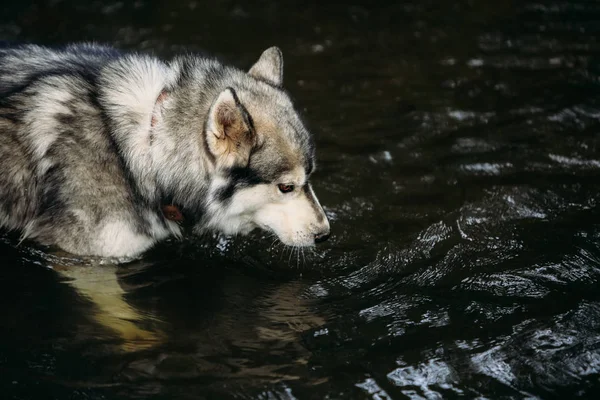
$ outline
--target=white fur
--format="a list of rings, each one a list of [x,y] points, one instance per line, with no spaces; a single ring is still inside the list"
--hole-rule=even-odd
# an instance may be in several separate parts
[[[155,243],[154,239],[148,236],[134,232],[129,224],[122,220],[116,219],[105,223],[100,229],[94,247],[101,254],[106,257],[128,257],[135,256],[148,249]]]
[[[282,175],[278,182],[295,185],[295,190],[290,193],[281,193],[275,184],[260,184],[238,190],[231,199],[229,206],[223,207],[218,204],[211,204],[210,214],[214,217],[210,220],[210,225],[226,234],[247,233],[257,227],[273,233],[286,245],[297,246],[314,246],[315,235],[325,231],[329,231],[329,223],[311,188],[309,190],[319,210],[317,213],[301,187],[306,184],[304,170],[299,167],[289,173]],[[213,182],[212,192],[214,192],[228,183],[224,178],[216,178]]]
[[[154,160],[152,148],[161,148],[160,154],[165,154],[165,149],[158,146],[151,146],[151,136],[154,132],[151,128],[151,121],[153,114],[160,117],[155,108],[156,101],[163,90],[170,85],[176,77],[175,72],[162,62],[154,58],[126,57],[109,66],[104,72],[101,93],[102,99],[114,121],[118,121],[114,136],[120,146],[127,154],[125,158],[132,173],[142,179],[151,175],[161,165],[161,160]],[[160,107],[168,107],[168,99]]]
[[[153,238],[157,241],[162,240],[172,235],[178,238],[182,238],[182,232],[181,228],[177,223],[173,221],[167,220],[167,225],[166,229],[159,219],[158,215],[154,211],[148,210],[145,216],[146,221],[150,224],[150,231]]]
[[[319,222],[320,214],[316,213],[304,193],[297,193],[289,198],[284,199],[280,202],[273,202],[266,204],[258,210],[254,216],[255,223],[262,228],[273,231],[284,244],[292,246],[310,246],[314,245],[315,235],[325,231],[329,231],[329,223],[325,217],[324,222]]]
[[[30,142],[30,146],[32,151],[32,156],[38,160],[42,160],[49,149],[58,137],[57,123],[55,117],[58,114],[70,114],[69,109],[63,104],[73,97],[70,91],[64,90],[64,85],[69,80],[61,77],[52,77],[42,84],[44,87],[40,91],[43,95],[36,96],[34,100],[33,112],[26,113],[24,119],[29,128],[25,131]],[[40,176],[44,174],[49,166],[43,163],[38,166]]]

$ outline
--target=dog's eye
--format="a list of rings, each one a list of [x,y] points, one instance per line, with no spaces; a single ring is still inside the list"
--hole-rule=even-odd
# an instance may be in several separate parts
[[[293,191],[294,189],[294,185],[280,184],[278,184],[278,186],[279,190],[283,193],[288,193]]]

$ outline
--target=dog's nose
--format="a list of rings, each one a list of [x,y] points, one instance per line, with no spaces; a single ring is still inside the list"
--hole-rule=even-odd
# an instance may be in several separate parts
[[[315,235],[314,239],[315,241],[315,243],[321,243],[327,240],[330,236],[330,232],[329,231],[325,231]]]

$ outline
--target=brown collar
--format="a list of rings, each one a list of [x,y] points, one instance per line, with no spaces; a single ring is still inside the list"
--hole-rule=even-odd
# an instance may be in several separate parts
[[[177,222],[183,222],[184,218],[184,217],[180,209],[176,206],[171,204],[172,205],[164,205],[161,207],[164,217],[169,220]]]

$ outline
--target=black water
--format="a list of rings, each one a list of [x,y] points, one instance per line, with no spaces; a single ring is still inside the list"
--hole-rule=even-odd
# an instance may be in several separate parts
[[[203,398],[308,399],[369,398],[595,398],[600,391],[600,5],[592,1],[428,1],[327,3],[211,1],[76,2],[56,1],[5,4],[0,12],[0,39],[56,44],[72,41],[94,40],[168,56],[183,49],[205,50],[241,67],[249,66],[263,49],[275,43],[283,49],[286,63],[285,81],[316,136],[320,164],[313,185],[331,220],[334,237],[312,254],[291,252],[258,234],[239,240],[206,237],[161,245],[138,261],[116,267],[105,262],[58,257],[21,244],[11,235],[2,236],[0,247],[0,397],[24,399]]]

